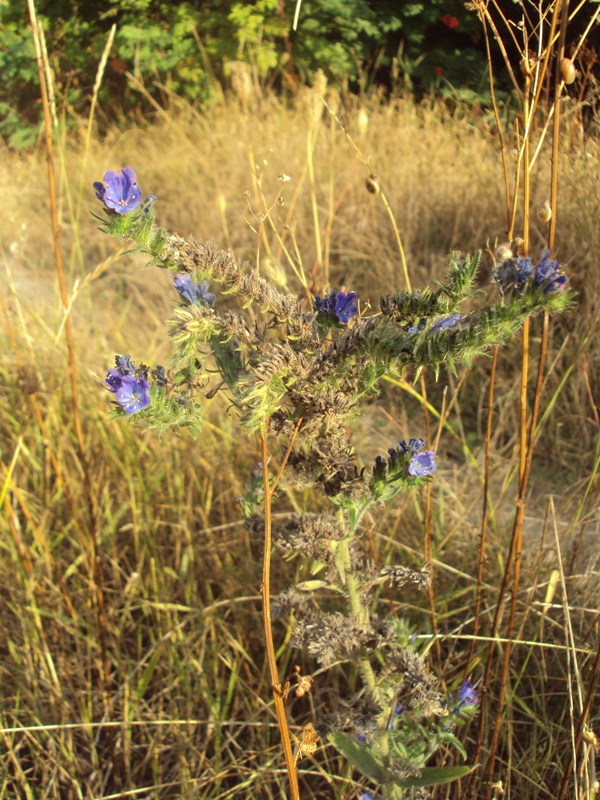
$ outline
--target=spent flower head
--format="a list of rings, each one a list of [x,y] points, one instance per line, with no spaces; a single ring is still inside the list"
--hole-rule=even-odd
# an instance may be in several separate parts
[[[140,204],[142,195],[140,188],[137,184],[135,171],[130,167],[125,167],[118,174],[113,170],[107,171],[104,175],[102,182],[94,182],[93,186],[99,199],[104,202],[107,208],[119,214],[125,214],[133,210]]]

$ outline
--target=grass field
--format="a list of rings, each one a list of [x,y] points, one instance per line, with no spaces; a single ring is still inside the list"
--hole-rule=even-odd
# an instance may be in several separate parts
[[[489,114],[433,102],[347,100],[338,113],[355,145],[329,115],[315,116],[309,97],[291,109],[271,96],[247,114],[232,100],[204,115],[176,100],[151,123],[122,125],[86,148],[84,126],[60,138],[56,155],[63,256],[67,270],[78,367],[79,406],[97,516],[103,591],[103,633],[99,625],[90,523],[75,435],[62,312],[55,279],[45,154],[3,152],[0,167],[3,191],[0,392],[0,624],[1,713],[0,798],[279,798],[285,781],[260,628],[261,549],[244,528],[237,500],[260,454],[219,394],[204,401],[208,423],[202,435],[156,438],[110,418],[110,397],[99,383],[117,353],[129,352],[136,361],[169,363],[170,351],[165,322],[176,299],[169,274],[148,270],[97,230],[92,214],[100,209],[90,184],[109,169],[133,166],[144,194],[155,192],[159,222],[185,236],[209,239],[255,261],[258,239],[243,216],[270,206],[279,189],[279,174],[292,177],[274,214],[275,231],[265,224],[259,234],[261,271],[292,291],[303,292],[285,254],[292,251],[316,289],[347,286],[376,309],[380,293],[405,285],[396,236],[382,196],[365,190],[369,169],[355,153],[368,157],[399,228],[413,289],[443,278],[451,250],[484,251],[481,287],[488,293],[494,246],[506,237],[504,185],[496,124]],[[525,521],[524,560],[510,679],[510,701],[500,743],[504,798],[555,798],[598,643],[600,395],[600,145],[595,130],[583,131],[574,112],[564,114],[556,252],[578,294],[574,312],[552,320],[542,407]],[[442,634],[440,656],[431,665],[448,684],[463,675],[471,642],[482,503],[482,468],[490,362],[482,359],[469,371],[386,385],[352,432],[359,462],[367,465],[399,439],[440,432],[433,507],[436,624]],[[499,355],[491,451],[489,539],[484,579],[484,612],[471,673],[478,679],[511,531],[516,493],[520,345],[517,341]],[[394,559],[421,566],[427,497],[413,493],[365,526],[364,553],[382,565]],[[339,686],[358,677],[341,666],[325,674],[287,645],[291,631],[279,624],[275,631],[281,675],[297,664],[316,677],[313,695],[293,703],[292,732],[330,706]],[[331,747],[299,762],[302,798],[355,798],[360,788]],[[381,608],[408,618],[425,641],[433,628],[427,597],[411,589],[380,597]],[[579,798],[595,796],[594,747],[591,737],[575,763]],[[547,200],[549,144],[542,142],[532,175],[532,208]],[[287,486],[274,507],[277,513],[318,507],[320,499]],[[275,561],[274,592],[300,577],[290,563]],[[535,259],[544,248],[545,229],[533,221],[530,251]],[[531,386],[541,322],[532,323]],[[476,737],[473,724],[461,732],[468,750]],[[507,159],[516,145],[505,130]],[[596,703],[589,719],[593,731],[600,711]],[[461,797],[461,787],[453,784],[448,796]]]

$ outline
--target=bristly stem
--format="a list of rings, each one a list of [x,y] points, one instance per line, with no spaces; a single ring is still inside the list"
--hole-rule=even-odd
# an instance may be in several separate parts
[[[271,501],[273,490],[269,483],[267,438],[268,434],[268,420],[267,420],[261,442],[263,470],[264,504],[264,544],[262,582],[261,588],[262,602],[262,614],[267,658],[274,702],[290,784],[290,788],[292,800],[299,800],[299,786],[282,691],[276,660],[272,629],[271,608],[271,558],[272,540],[271,517]],[[285,466],[286,458],[280,468],[281,472]],[[287,454],[291,451],[291,444]]]

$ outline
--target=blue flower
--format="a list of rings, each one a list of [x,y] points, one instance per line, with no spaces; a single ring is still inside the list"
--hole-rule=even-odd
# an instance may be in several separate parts
[[[208,291],[208,282],[203,282],[199,284],[195,284],[192,278],[188,273],[185,273],[174,277],[174,287],[179,293],[184,300],[193,305],[198,305],[198,300],[207,305],[212,306],[215,298],[215,294]]]
[[[168,385],[168,380],[166,376],[166,372],[164,367],[158,364],[152,371],[152,376],[156,383],[159,387],[163,388]]]
[[[558,276],[544,287],[543,292],[545,294],[553,291],[565,289],[568,280],[567,276],[563,274]]]
[[[316,295],[314,299],[315,310],[319,313],[331,316],[335,315],[339,321],[345,324],[354,316],[358,313],[357,296],[355,292],[336,292],[332,290],[323,297]]]
[[[315,309],[318,313],[327,314],[331,314],[335,312],[336,298],[336,293],[332,290],[327,295],[322,298],[318,294],[314,298]]]
[[[357,297],[356,293],[351,291],[347,293],[341,291],[336,294],[335,313],[341,323],[346,323],[354,316],[358,313]]]
[[[503,296],[510,289],[514,287],[517,292],[521,293],[525,287],[533,271],[532,260],[529,258],[519,257],[515,258],[510,258],[496,265],[492,272],[492,280],[497,285],[500,292]]]
[[[127,414],[132,414],[137,413],[150,405],[150,385],[148,381],[131,375],[124,375],[121,380],[121,385],[115,390],[115,399]]]
[[[363,733],[357,733],[356,735],[356,739],[358,743],[364,744],[367,742],[367,738],[365,734]]]
[[[450,316],[439,321],[433,325],[431,329],[431,333],[447,329],[454,326],[457,322],[463,318],[463,314],[455,314]]]
[[[206,281],[198,284],[197,287],[197,292],[198,296],[202,302],[211,307],[213,306],[215,298],[215,294],[208,291],[208,282]]]
[[[115,359],[117,372],[122,376],[127,375],[135,375],[135,364],[131,360],[130,355],[126,354],[122,356],[116,356]]]
[[[546,249],[543,253],[540,262],[536,265],[533,283],[534,286],[538,287],[547,281],[554,281],[559,275],[560,267],[558,262],[550,259],[550,250]]]
[[[476,705],[478,702],[478,696],[476,688],[472,684],[470,678],[463,679],[458,691],[458,701],[464,705]]]
[[[407,329],[407,331],[408,333],[413,334],[417,334],[421,332],[421,328],[420,328],[416,326],[412,326]]]
[[[460,685],[457,698],[458,702],[455,706],[452,713],[456,716],[459,716],[462,708],[466,706],[476,706],[479,700],[476,688],[472,684],[470,678],[465,678]]]
[[[409,438],[408,446],[405,440],[398,442],[398,450],[402,453],[415,453],[423,449],[425,443],[423,439],[419,438]]]
[[[365,792],[361,792],[359,796],[359,800],[376,800],[376,795],[371,792],[372,791],[366,790]]]
[[[435,453],[432,451],[428,451],[421,453],[415,453],[412,458],[408,470],[409,474],[416,477],[424,477],[429,475],[436,470],[435,457]]]
[[[115,392],[121,386],[123,375],[117,370],[113,368],[109,368],[105,379],[104,384],[111,392]]]
[[[141,201],[142,193],[136,182],[136,175],[132,167],[125,167],[118,174],[112,170],[107,171],[104,176],[102,182],[94,182],[93,186],[99,199],[103,201],[106,207],[120,214],[125,214],[137,207]]]

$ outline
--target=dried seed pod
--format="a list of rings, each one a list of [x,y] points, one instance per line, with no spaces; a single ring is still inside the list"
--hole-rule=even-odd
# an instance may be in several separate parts
[[[514,237],[511,243],[511,248],[513,257],[524,256],[524,239],[520,237]]]
[[[540,222],[544,223],[549,222],[552,217],[552,210],[549,199],[547,200],[539,206],[537,210],[537,217]]]
[[[561,62],[561,75],[562,79],[565,84],[572,84],[575,80],[577,72],[572,60],[568,58],[563,58]]]
[[[498,263],[503,263],[504,261],[513,257],[513,253],[511,247],[511,242],[503,242],[496,248],[495,253],[495,258]]]
[[[365,182],[366,188],[371,194],[379,194],[380,189],[377,178],[375,175],[372,174],[367,177]]]

